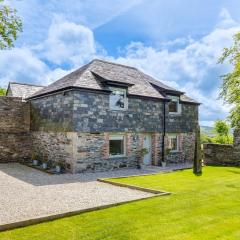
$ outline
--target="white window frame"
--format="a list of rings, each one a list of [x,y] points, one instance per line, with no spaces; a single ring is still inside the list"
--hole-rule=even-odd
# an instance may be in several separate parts
[[[177,102],[177,112],[170,112],[169,110],[169,114],[172,115],[180,115],[181,113],[181,105],[179,101],[179,97],[177,96],[168,95],[167,97],[172,101]]]
[[[115,107],[111,106],[111,93],[109,96],[109,109],[112,110],[118,110],[123,111],[128,109],[128,101],[127,94],[127,90],[123,88],[112,87],[108,88],[112,91],[119,91],[124,93],[124,108]]]
[[[172,138],[176,138],[177,140],[177,149],[175,150],[171,150],[172,153],[177,152],[179,152],[179,138],[178,134],[168,134],[168,138],[169,144],[168,142],[168,147],[169,149],[170,142]]]
[[[109,158],[115,158],[122,157],[126,156],[126,149],[125,136],[120,134],[116,134],[114,135],[110,135],[109,138]],[[123,154],[115,155],[111,155],[110,152],[110,140],[123,140]]]

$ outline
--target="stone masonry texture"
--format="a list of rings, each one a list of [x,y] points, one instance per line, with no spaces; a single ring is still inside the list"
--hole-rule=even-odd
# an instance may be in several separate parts
[[[0,163],[7,162],[13,162],[18,161],[25,158],[30,158],[31,152],[29,128],[29,121],[30,123],[29,114],[29,104],[23,101],[19,98],[12,98],[0,96]]]
[[[6,111],[8,115],[12,111],[21,115],[21,122],[19,118],[15,126],[13,121],[9,121],[8,128],[13,130],[19,128],[21,139],[25,136],[28,141],[19,141],[15,136],[15,143],[11,146],[20,146],[20,142],[25,143],[21,148],[28,157],[33,153],[40,158],[46,157],[50,163],[59,162],[64,163],[66,170],[73,173],[82,172],[90,172],[110,170],[121,168],[134,168],[143,163],[140,152],[143,147],[143,138],[146,133],[151,134],[152,165],[160,165],[162,154],[163,111],[163,101],[149,98],[144,98],[128,96],[128,109],[124,111],[114,111],[109,109],[109,94],[95,91],[71,90],[31,100],[30,104],[19,101],[18,103],[21,109],[16,110],[15,106],[9,106]],[[179,134],[180,148],[178,152],[168,156],[168,162],[192,161],[194,150],[194,132],[198,122],[198,105],[184,103],[182,106],[182,111],[181,115],[168,115],[168,106],[166,109],[166,132]],[[109,136],[112,134],[120,134],[124,136],[126,152],[125,156],[120,158],[113,158],[109,157]],[[28,106],[28,113],[26,108],[20,106]],[[29,118],[29,104],[31,113]],[[9,152],[9,149],[5,150],[5,152]],[[9,142],[14,141],[10,139]]]
[[[106,94],[87,91],[68,91],[70,92],[61,93],[33,100],[31,100],[31,130],[36,131],[79,132],[113,132],[117,131],[128,132],[163,132],[163,102],[159,100],[146,99],[130,97],[128,99],[128,109],[124,111],[115,111],[109,109],[109,94]],[[176,133],[187,132],[194,132],[197,124],[198,124],[198,106],[190,104],[182,104],[182,115],[167,115],[166,126],[168,132]]]
[[[221,144],[211,144],[213,143],[204,144],[204,149],[203,147],[204,153],[204,163],[207,165],[222,165],[239,166],[240,164],[240,129],[236,129],[234,132],[234,141],[233,145]]]

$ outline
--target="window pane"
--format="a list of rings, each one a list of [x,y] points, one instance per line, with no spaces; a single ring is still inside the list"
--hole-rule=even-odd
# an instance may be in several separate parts
[[[177,150],[177,137],[173,138],[171,138],[171,150]]]
[[[178,112],[178,105],[177,101],[170,101],[169,104],[169,112]]]
[[[114,156],[115,155],[124,155],[124,141],[122,140],[110,140],[109,143],[109,154]]]
[[[114,109],[124,109],[125,107],[125,92],[123,91],[117,90],[113,90],[111,94],[110,95],[110,107]]]

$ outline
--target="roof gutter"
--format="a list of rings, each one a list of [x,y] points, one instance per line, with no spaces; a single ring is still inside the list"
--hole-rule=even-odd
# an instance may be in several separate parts
[[[111,91],[110,90],[94,89],[84,88],[80,87],[76,87],[72,86],[74,87],[68,87],[60,89],[46,93],[38,94],[40,95],[33,96],[26,98],[26,100],[30,100],[37,99],[42,97],[49,96],[57,94],[61,92],[75,90],[81,90],[85,91],[96,92],[111,93]]]

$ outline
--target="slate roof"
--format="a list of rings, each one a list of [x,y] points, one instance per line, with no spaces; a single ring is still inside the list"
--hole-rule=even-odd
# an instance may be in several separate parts
[[[117,84],[122,84],[128,86],[128,93],[132,95],[162,99],[166,98],[164,95],[159,89],[170,92],[174,92],[177,94],[183,94],[183,93],[162,83],[148,75],[138,70],[137,68],[124,65],[103,60],[96,59],[67,75],[53,83],[45,87],[31,96],[30,99],[36,97],[55,92],[60,90],[72,88],[81,88],[93,90],[98,90],[103,91],[107,89],[104,82],[109,82]],[[187,98],[183,98],[187,101]]]
[[[30,84],[21,83],[13,82],[9,82],[8,88],[7,91],[7,96],[15,97],[19,97],[23,99],[25,99],[31,96],[40,90],[44,88],[43,86],[34,85]]]

